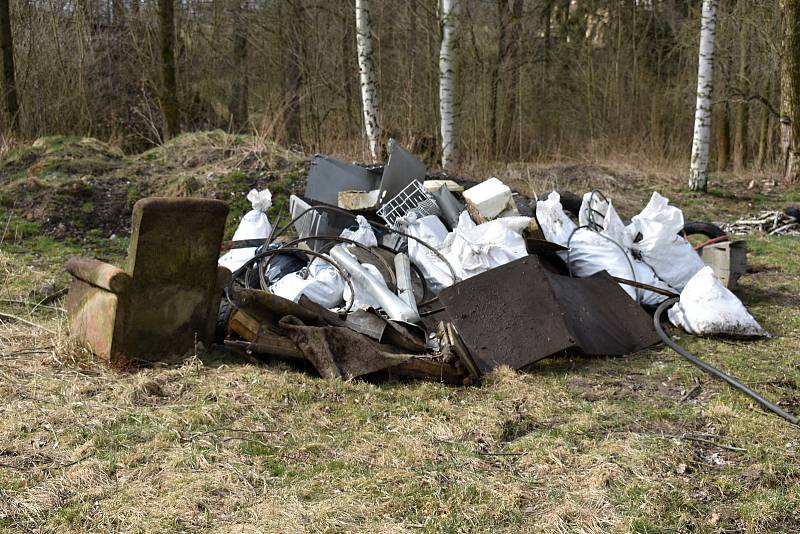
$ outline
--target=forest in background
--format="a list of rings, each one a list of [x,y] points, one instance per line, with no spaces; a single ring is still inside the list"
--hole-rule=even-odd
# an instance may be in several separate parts
[[[455,98],[458,147],[463,160],[540,160],[556,157],[607,156],[621,153],[688,161],[691,149],[695,105],[701,1],[697,0],[460,0],[455,35]],[[175,26],[174,46],[180,131],[215,129],[253,132],[308,151],[367,155],[359,89],[355,12],[352,0],[180,0],[173,3]],[[149,0],[9,0],[20,113],[19,136],[27,139],[56,133],[95,136],[132,152],[164,141],[159,1]],[[781,14],[778,2],[758,0],[721,0],[718,11],[713,119],[712,159],[716,170],[764,167],[780,160],[780,84]],[[380,115],[384,138],[393,137],[412,148],[439,147],[439,49],[442,33],[437,0],[371,1],[371,13]]]

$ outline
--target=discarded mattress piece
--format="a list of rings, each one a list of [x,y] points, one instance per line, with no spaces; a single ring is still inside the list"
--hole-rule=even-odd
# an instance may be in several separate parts
[[[484,373],[503,365],[521,369],[537,361],[568,349],[577,348],[587,354],[620,355],[635,352],[656,344],[659,340],[648,314],[632,301],[612,278],[604,271],[582,279],[563,276],[545,270],[537,256],[528,256],[468,279],[443,290],[439,297],[456,329],[468,348],[478,368]]]
[[[765,337],[769,335],[758,323],[735,295],[722,284],[711,267],[706,266],[693,276],[681,293],[679,302],[667,311],[670,323],[696,335],[714,335],[718,334],[747,337]]]

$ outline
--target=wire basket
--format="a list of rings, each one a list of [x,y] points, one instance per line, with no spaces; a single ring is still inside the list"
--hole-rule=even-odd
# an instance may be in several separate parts
[[[377,210],[377,214],[391,227],[395,227],[398,220],[406,215],[412,210],[417,212],[420,216],[435,215],[441,213],[439,207],[435,200],[428,194],[419,181],[413,179],[401,192],[384,204]]]

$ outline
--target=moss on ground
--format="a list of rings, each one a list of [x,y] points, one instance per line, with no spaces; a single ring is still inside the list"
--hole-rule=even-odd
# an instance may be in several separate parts
[[[231,237],[241,217],[251,207],[245,197],[250,188],[275,188],[275,202],[286,203],[290,192],[299,192],[305,177],[306,157],[254,137],[214,131],[180,135],[159,147],[138,155],[126,156],[96,139],[58,136],[42,138],[29,145],[17,147],[0,159],[0,205],[18,215],[41,223],[42,231],[57,238],[82,238],[89,230],[100,230],[106,237],[129,234],[132,205],[139,199],[148,196],[197,196],[221,199],[229,203],[231,214],[226,229],[226,237]]]

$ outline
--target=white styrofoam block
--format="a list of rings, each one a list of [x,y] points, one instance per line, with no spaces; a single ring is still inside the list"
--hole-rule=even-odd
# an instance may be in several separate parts
[[[481,216],[488,220],[496,217],[505,210],[512,197],[511,189],[497,178],[493,177],[467,190],[463,194],[465,200],[475,208],[479,212]]]

